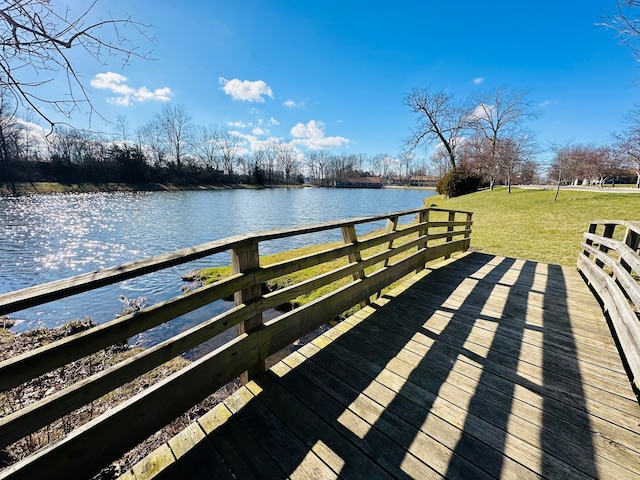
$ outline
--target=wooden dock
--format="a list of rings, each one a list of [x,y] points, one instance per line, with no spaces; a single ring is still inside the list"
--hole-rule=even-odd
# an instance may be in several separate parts
[[[318,478],[392,478],[527,479],[640,478],[640,409],[602,309],[576,269],[478,253],[470,253],[421,272],[260,375],[125,474],[123,478],[237,478],[241,479]]]

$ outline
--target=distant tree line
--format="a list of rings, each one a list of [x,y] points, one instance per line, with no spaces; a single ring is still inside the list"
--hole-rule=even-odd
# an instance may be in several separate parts
[[[170,183],[178,185],[243,183],[263,185],[276,184],[299,184],[306,181],[318,186],[333,186],[338,178],[379,176],[389,183],[405,184],[412,176],[433,174],[425,158],[421,160],[409,156],[399,159],[388,154],[368,155],[347,153],[333,154],[325,150],[308,150],[304,154],[294,141],[277,138],[250,142],[238,132],[214,125],[204,126],[194,125],[184,107],[167,105],[145,125],[131,134],[126,117],[119,117],[114,125],[114,132],[109,135],[79,130],[58,125],[46,137],[28,121],[17,116],[6,95],[0,94],[0,182],[51,181],[70,183],[84,182],[105,183]]]
[[[544,181],[562,184],[575,184],[602,185],[615,182],[634,182],[640,188],[640,109],[633,110],[627,117],[627,130],[613,136],[611,145],[555,145],[550,148],[551,159],[543,164],[538,160],[541,150],[532,131],[525,127],[526,121],[536,118],[538,114],[527,98],[527,92],[499,87],[491,91],[477,94],[462,102],[457,101],[451,92],[428,89],[415,89],[405,97],[405,103],[416,115],[414,128],[405,143],[405,156],[410,156],[419,146],[432,147],[431,161],[437,172],[437,176],[446,180],[443,184],[443,192],[465,192],[476,185],[484,184],[490,188],[497,184],[507,185],[509,193],[512,184],[530,184]]]
[[[627,119],[627,129],[613,137],[611,145],[565,145],[552,147],[553,158],[542,166],[537,160],[540,150],[532,132],[522,127],[523,121],[538,115],[531,108],[525,93],[501,88],[462,104],[454,103],[452,95],[415,89],[404,101],[419,117],[402,155],[376,154],[332,153],[326,150],[303,150],[293,139],[271,138],[261,141],[250,139],[239,132],[213,125],[196,126],[183,107],[168,104],[147,123],[131,133],[125,117],[118,117],[111,135],[84,131],[58,125],[46,137],[28,119],[18,117],[9,97],[0,90],[0,183],[43,181],[108,183],[169,183],[179,185],[227,184],[244,183],[261,185],[310,183],[319,186],[333,186],[338,179],[377,176],[385,184],[407,185],[415,178],[439,178],[456,171],[450,178],[468,185],[528,184],[546,181],[557,183],[603,184],[618,181],[640,181],[640,109],[630,112]],[[417,146],[431,146],[430,156],[416,154]],[[466,176],[474,176],[478,181],[465,181]],[[541,179],[541,171],[544,166],[547,179]],[[460,191],[453,186],[448,191]]]

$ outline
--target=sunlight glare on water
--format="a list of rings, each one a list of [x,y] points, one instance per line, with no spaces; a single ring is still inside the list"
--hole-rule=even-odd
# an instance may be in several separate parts
[[[435,192],[422,190],[365,190],[294,188],[290,189],[70,194],[38,195],[0,198],[0,223],[3,233],[0,249],[0,294],[41,283],[117,265],[235,235],[411,209],[422,207],[424,198]],[[13,330],[22,331],[39,326],[53,327],[74,319],[90,317],[97,322],[111,321],[122,309],[121,296],[128,298],[146,297],[148,305],[182,294],[181,274],[199,268],[230,263],[229,253],[173,268],[38,307],[14,313],[11,317],[21,321]],[[265,243],[261,248],[261,254],[304,246],[309,243],[341,240],[340,230]],[[193,325],[215,313],[219,306],[202,313],[195,312],[186,316],[184,322],[170,327],[179,330]]]

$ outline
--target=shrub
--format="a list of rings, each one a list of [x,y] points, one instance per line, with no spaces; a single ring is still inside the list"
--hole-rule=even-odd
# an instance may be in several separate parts
[[[463,171],[459,169],[455,169],[442,176],[436,185],[436,189],[439,194],[444,195],[451,198],[477,191],[481,183],[482,179],[480,176]]]

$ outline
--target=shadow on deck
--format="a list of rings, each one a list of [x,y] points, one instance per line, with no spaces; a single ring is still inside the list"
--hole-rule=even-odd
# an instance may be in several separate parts
[[[124,475],[130,478],[289,478],[527,478],[638,478],[640,474],[640,409],[601,309],[576,269],[476,253],[472,253],[420,273],[259,376]]]

